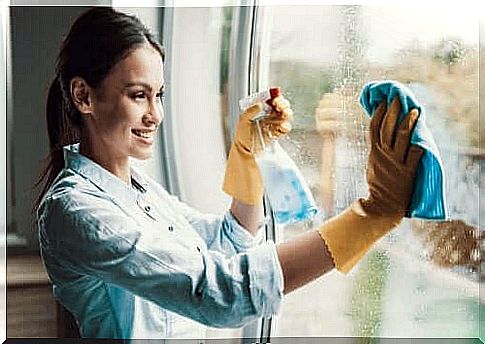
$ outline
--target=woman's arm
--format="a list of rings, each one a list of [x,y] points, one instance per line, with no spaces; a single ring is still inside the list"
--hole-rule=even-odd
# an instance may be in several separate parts
[[[152,233],[139,225],[109,200],[79,192],[71,192],[46,201],[39,221],[39,227],[43,237],[44,253],[54,257],[45,261],[57,263],[47,268],[57,287],[67,287],[63,278],[62,268],[98,278],[102,281],[116,285],[157,304],[161,307],[207,325],[215,327],[239,327],[262,316],[270,316],[277,313],[282,296],[283,280],[274,243],[266,243],[246,252],[229,257],[201,246],[196,241],[185,238],[168,231]]]
[[[278,258],[283,271],[284,281],[284,294],[288,293],[310,282],[320,276],[330,271],[335,267],[330,253],[324,242],[316,231],[311,231],[301,235],[291,242],[283,243],[277,246]],[[254,205],[248,205],[237,200],[233,199],[231,207],[231,211],[233,215],[242,226],[251,234],[255,235],[258,229],[262,226],[264,217],[262,204]]]
[[[233,198],[230,210],[232,214],[236,219],[241,226],[245,228],[249,233],[255,236],[260,228],[264,225],[264,220],[263,207],[262,202],[258,204],[254,205],[249,205],[239,201],[237,199]]]
[[[277,245],[277,252],[279,261],[282,269],[284,280],[284,295],[312,281],[330,271],[334,268],[334,263],[331,255],[327,247],[316,231],[310,231],[300,235],[296,238],[288,242]]]

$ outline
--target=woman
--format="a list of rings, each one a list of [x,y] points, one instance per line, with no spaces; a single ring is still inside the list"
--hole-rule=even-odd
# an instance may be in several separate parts
[[[368,169],[369,198],[356,200],[348,209],[319,228],[281,245],[260,242],[263,186],[251,149],[251,118],[261,110],[261,104],[253,105],[241,115],[228,159],[223,189],[234,198],[230,208],[222,217],[202,214],[180,202],[147,176],[130,166],[129,158],[145,159],[151,156],[154,136],[163,116],[162,100],[164,91],[163,50],[137,18],[99,6],[82,14],[73,24],[61,47],[56,66],[57,76],[50,86],[47,102],[47,119],[50,143],[50,163],[44,174],[45,184],[36,207],[42,257],[53,285],[54,296],[76,317],[82,337],[127,338],[204,337],[202,324],[217,327],[239,327],[259,317],[277,313],[282,296],[333,269],[348,272],[376,241],[397,225],[403,216],[411,196],[415,169],[422,152],[408,142],[418,114],[412,110],[394,134],[401,104],[395,100],[388,109],[384,103],[376,110],[371,123],[371,150]],[[279,136],[288,132],[291,109],[285,98],[274,99],[274,110],[264,122],[265,135]]]

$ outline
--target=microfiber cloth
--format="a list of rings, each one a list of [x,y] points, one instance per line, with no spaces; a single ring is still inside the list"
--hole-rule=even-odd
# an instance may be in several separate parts
[[[426,124],[425,109],[415,98],[412,92],[405,86],[395,81],[388,80],[370,82],[363,87],[359,100],[366,113],[371,117],[377,107],[382,101],[386,100],[388,107],[397,95],[400,99],[402,108],[399,120],[399,124],[411,109],[417,108],[420,113],[419,117],[411,138],[411,143],[423,148],[424,152],[416,172],[414,190],[408,213],[407,211],[406,217],[411,217],[432,220],[440,220],[448,218],[445,195],[444,174],[440,155],[432,134]]]

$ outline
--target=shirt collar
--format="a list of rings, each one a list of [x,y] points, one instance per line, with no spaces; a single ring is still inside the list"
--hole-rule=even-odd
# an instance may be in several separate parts
[[[148,184],[139,171],[132,167],[130,167],[130,171],[132,180],[132,187],[103,167],[87,157],[79,153],[79,143],[68,145],[63,147],[64,159],[65,168],[73,170],[85,178],[89,180],[100,189],[113,195],[128,197],[130,201],[137,200],[137,193],[133,186],[142,193],[146,193],[148,189]]]

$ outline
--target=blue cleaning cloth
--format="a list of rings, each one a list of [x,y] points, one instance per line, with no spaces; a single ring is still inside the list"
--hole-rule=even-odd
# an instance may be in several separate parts
[[[411,143],[420,146],[425,150],[416,172],[414,191],[410,206],[410,210],[405,216],[433,220],[439,220],[446,219],[448,215],[445,196],[444,173],[440,155],[432,134],[426,124],[425,109],[415,98],[411,91],[403,85],[395,81],[389,80],[368,82],[363,88],[359,100],[368,115],[371,117],[377,107],[382,101],[386,100],[388,107],[397,95],[400,99],[402,107],[399,124],[412,108],[418,109],[420,115],[411,138]]]

